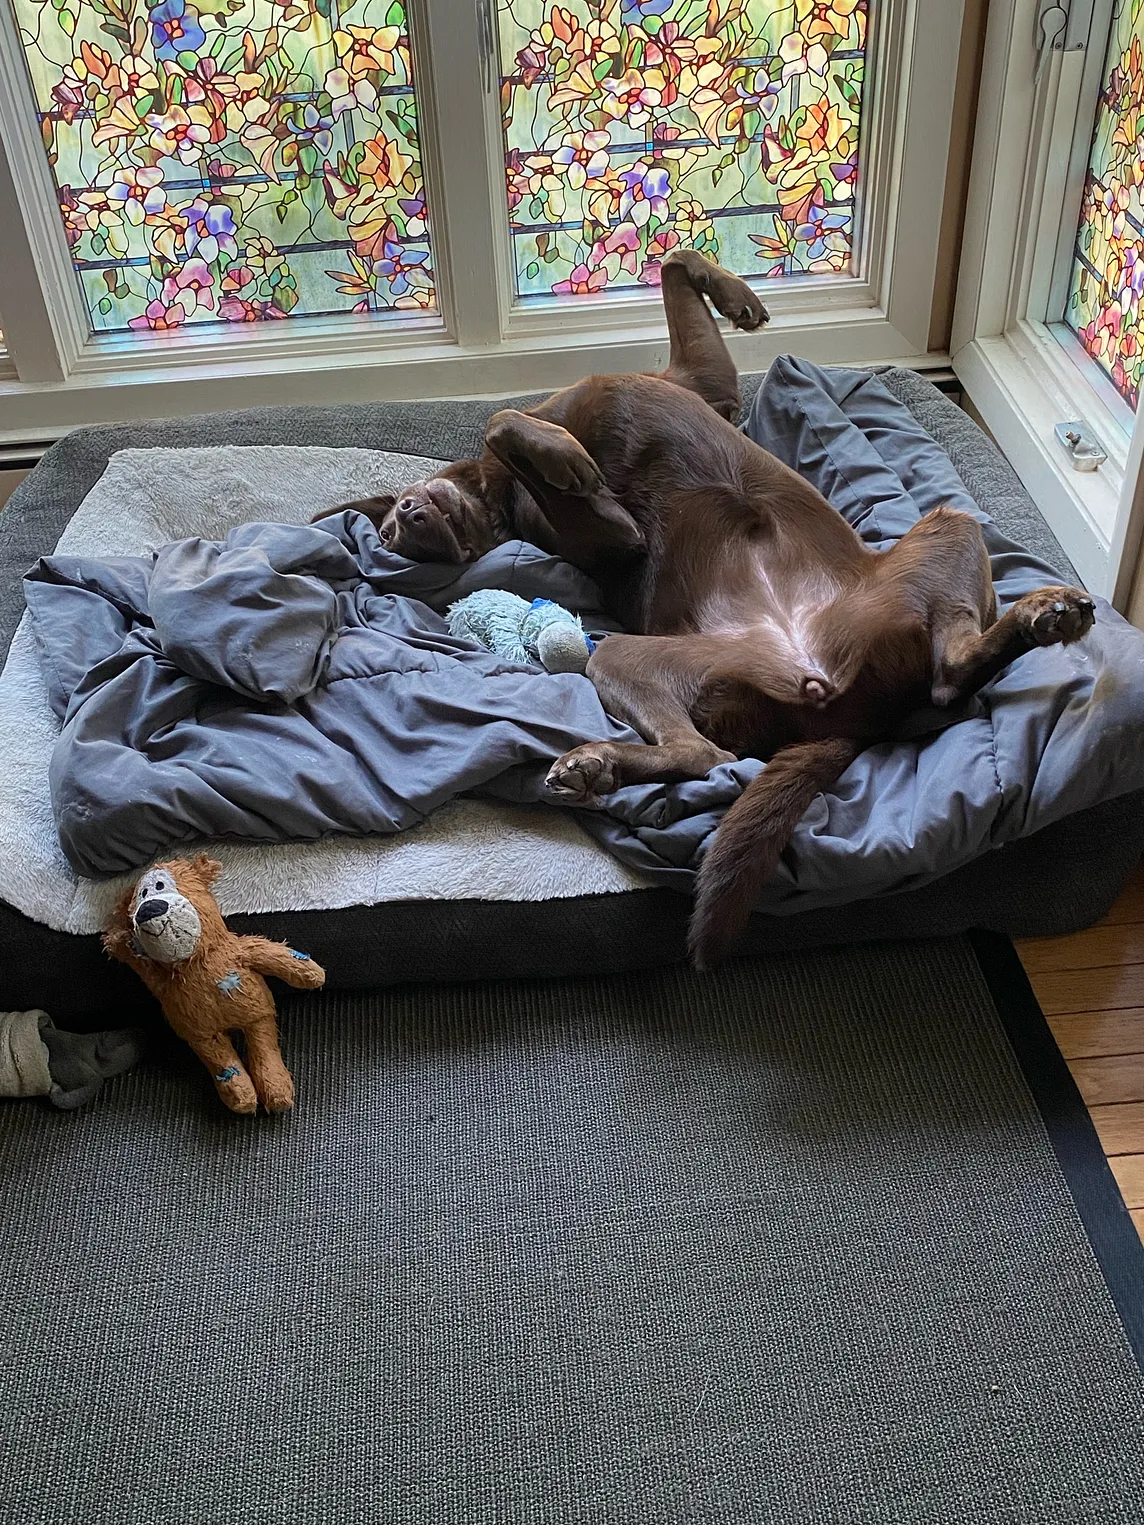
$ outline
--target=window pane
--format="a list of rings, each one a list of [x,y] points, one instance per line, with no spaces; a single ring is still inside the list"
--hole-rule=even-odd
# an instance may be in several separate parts
[[[771,278],[850,271],[854,236],[854,191],[859,165],[859,119],[864,70],[866,0],[545,0],[498,0],[507,190],[518,295],[574,295],[657,284],[659,259],[676,246],[698,246],[738,273]]]
[[[129,0],[13,0],[75,266],[95,330],[165,330],[213,322],[246,322],[346,311],[383,313],[435,306],[404,3],[399,0],[356,0],[340,9],[329,0],[154,0],[149,11]]]
[[[1089,354],[1099,363],[1134,410],[1139,396],[1144,335],[1144,203],[1141,183],[1144,149],[1144,5],[1141,0],[1123,0],[1113,20],[1077,236],[1066,318]]]

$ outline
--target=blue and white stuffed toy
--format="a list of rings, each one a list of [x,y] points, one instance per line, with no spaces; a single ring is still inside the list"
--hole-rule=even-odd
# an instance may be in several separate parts
[[[595,645],[583,630],[579,619],[561,606],[545,599],[528,600],[505,590],[488,589],[475,592],[452,605],[448,611],[447,622],[451,635],[472,639],[494,653],[514,661],[539,661],[549,673],[584,672]]]

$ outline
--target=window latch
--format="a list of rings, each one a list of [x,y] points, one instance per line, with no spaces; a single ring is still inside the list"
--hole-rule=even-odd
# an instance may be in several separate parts
[[[1074,471],[1093,472],[1107,460],[1106,454],[1087,425],[1081,419],[1058,423],[1055,427],[1054,432],[1058,442],[1064,450]]]
[[[1035,44],[1038,59],[1043,59],[1045,52],[1062,50],[1069,19],[1067,10],[1056,0],[1044,0],[1038,9],[1036,24]]]
[[[1034,43],[1039,62],[1049,52],[1084,51],[1088,45],[1093,19],[1094,0],[1039,0],[1036,19]]]

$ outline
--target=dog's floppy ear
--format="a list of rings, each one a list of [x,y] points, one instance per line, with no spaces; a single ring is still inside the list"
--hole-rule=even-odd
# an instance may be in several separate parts
[[[209,889],[222,872],[222,864],[203,853],[198,853],[189,865],[198,877],[205,889]]]
[[[323,518],[349,511],[360,512],[378,528],[396,502],[396,495],[392,493],[382,493],[377,495],[341,504],[321,511],[312,517],[311,523],[317,522]]]

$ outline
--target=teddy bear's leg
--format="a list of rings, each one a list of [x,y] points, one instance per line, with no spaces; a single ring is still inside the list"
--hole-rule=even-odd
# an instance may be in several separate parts
[[[249,1114],[257,1111],[258,1097],[250,1076],[244,1068],[230,1039],[224,1032],[187,1038],[190,1045],[211,1074],[220,1097],[226,1106],[237,1113]]]
[[[272,1017],[245,1027],[247,1065],[260,1101],[267,1112],[282,1112],[291,1109],[294,1099],[294,1087],[292,1078],[282,1059],[274,1018]]]

